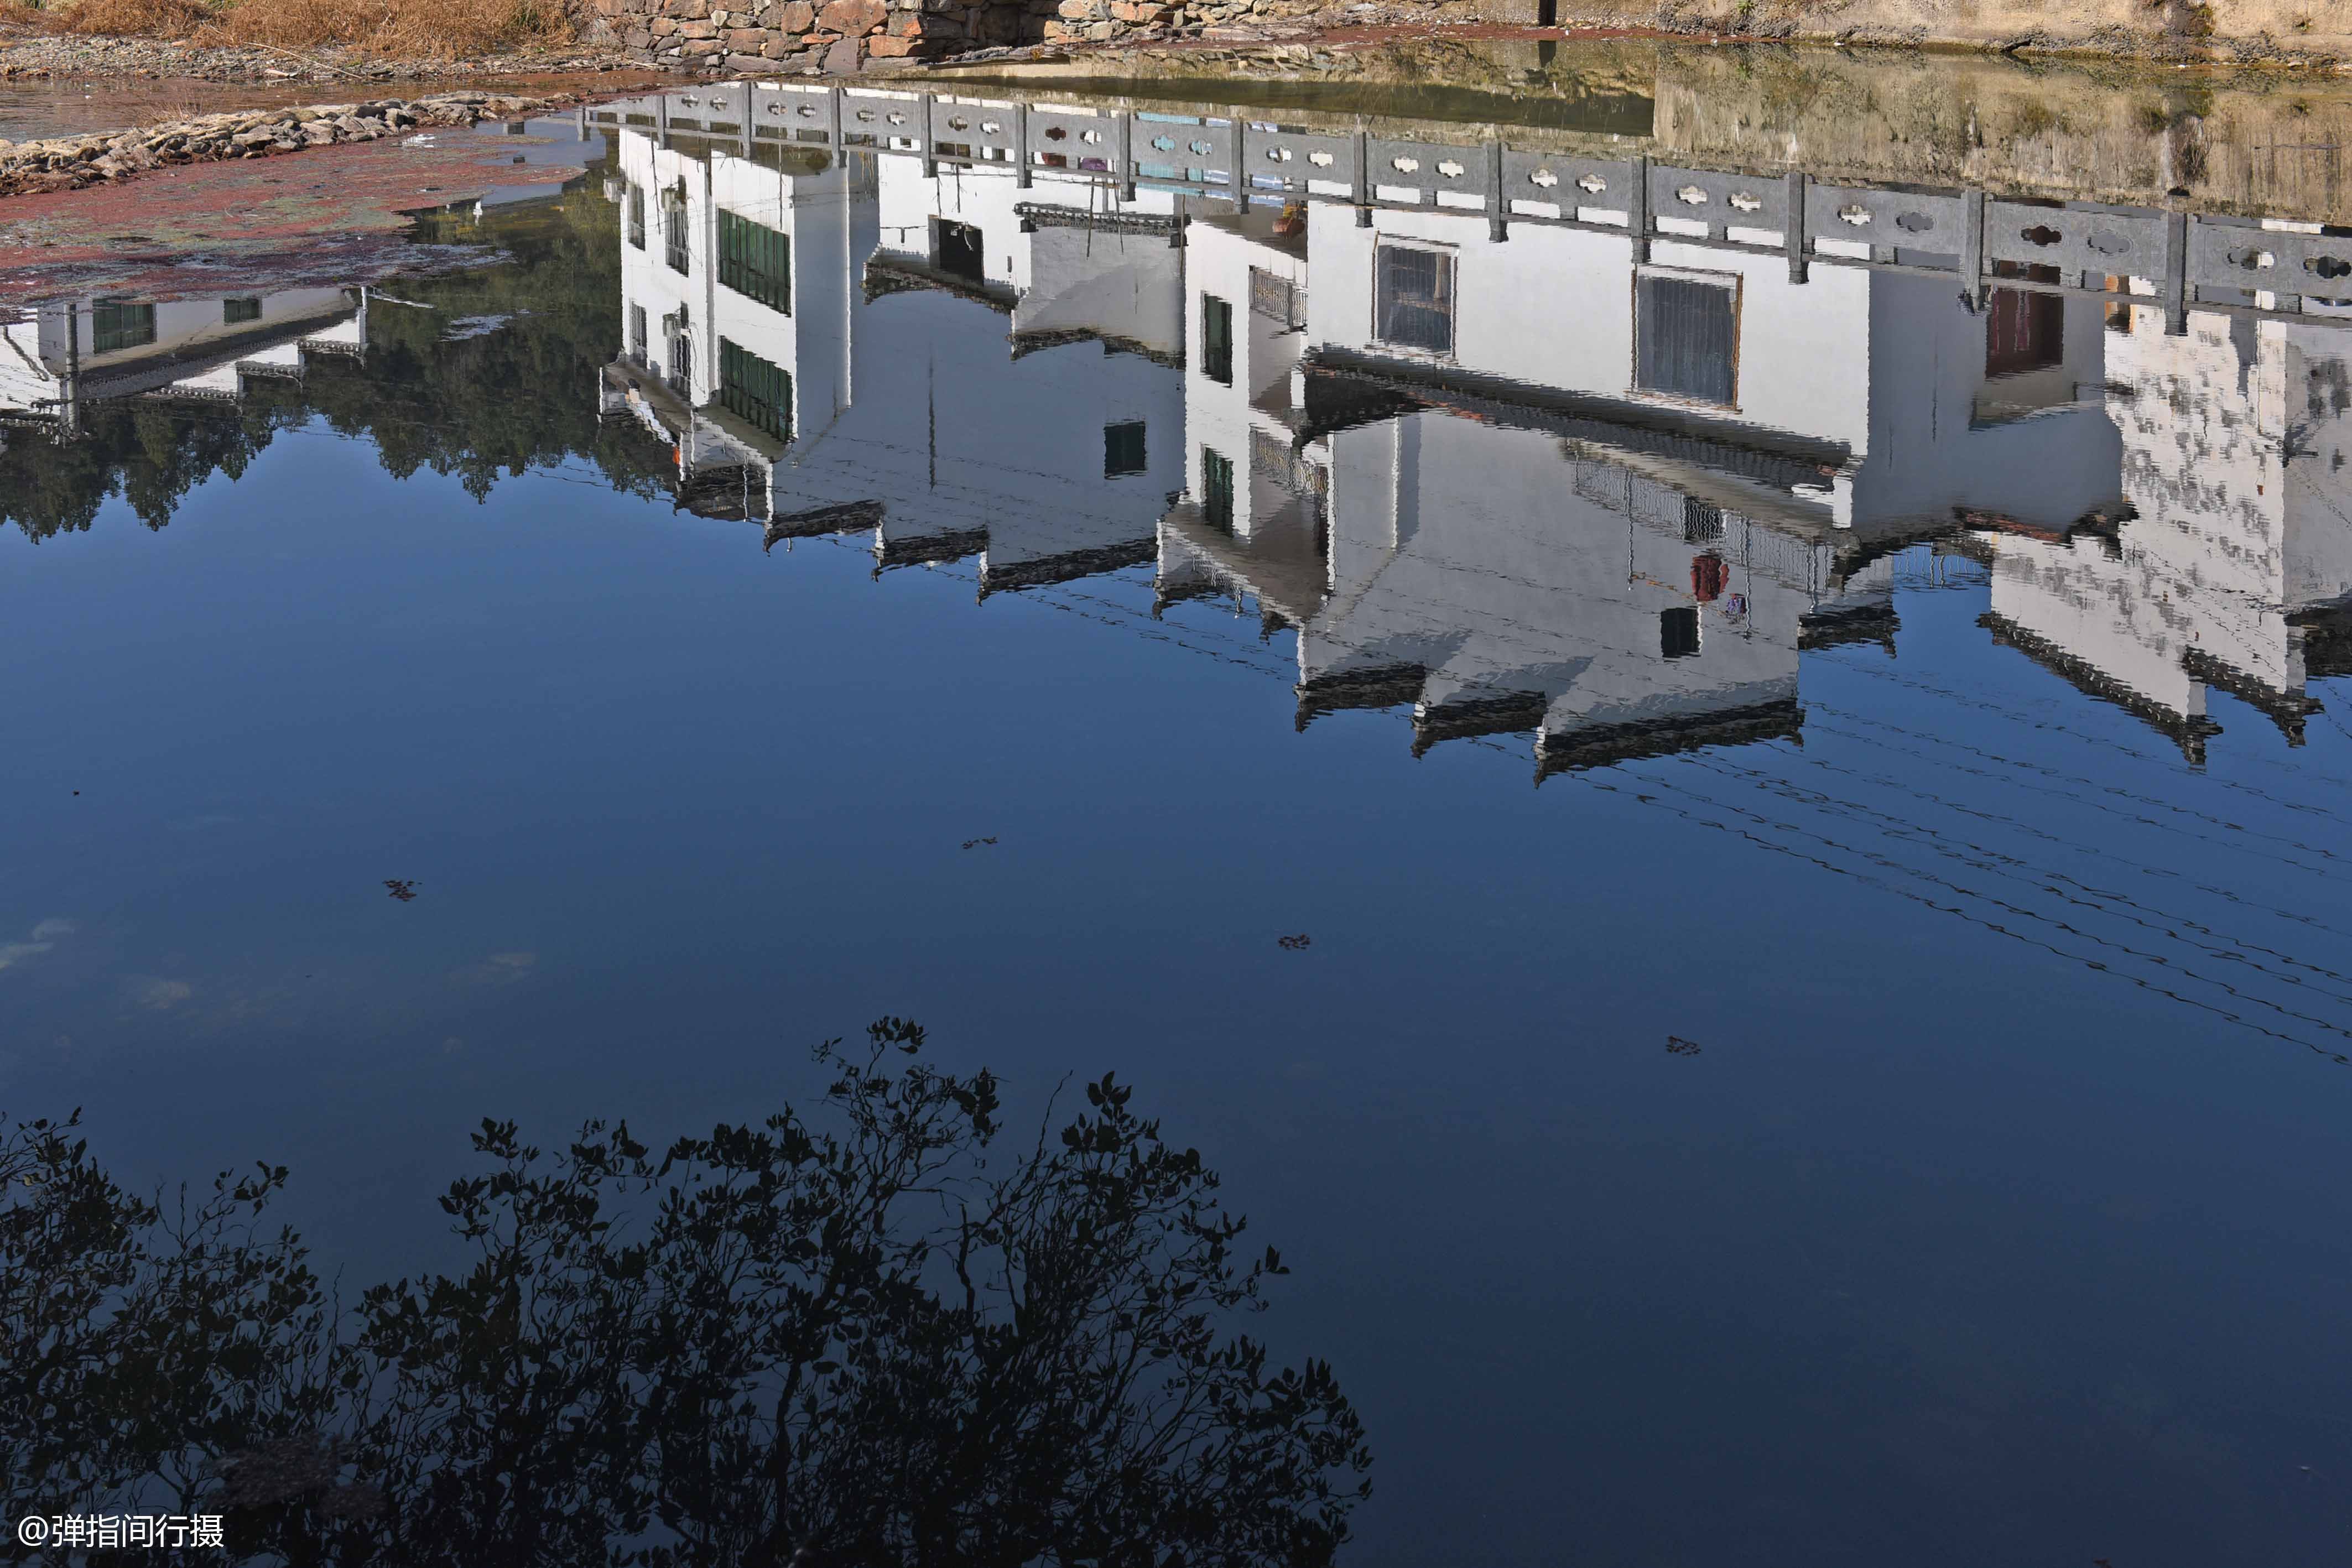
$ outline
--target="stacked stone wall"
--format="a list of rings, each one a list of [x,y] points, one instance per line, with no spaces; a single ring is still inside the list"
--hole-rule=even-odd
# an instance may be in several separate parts
[[[1045,21],[1040,37],[1045,42],[1112,42],[1159,29],[1190,27],[1209,23],[1212,10],[1236,15],[1246,11],[1255,0],[1244,0],[1244,4],[1218,5],[1160,4],[1154,0],[1060,0],[1050,19]]]
[[[824,71],[846,74],[869,62],[937,58],[989,47],[1040,43],[1120,42],[1192,34],[1223,26],[1307,17],[1330,8],[1334,0],[591,0],[615,39],[658,66],[715,73]],[[1463,0],[1431,0],[1460,10]]]
[[[596,8],[620,42],[656,63],[678,68],[732,72],[854,71],[868,61],[936,57],[973,48],[1027,42],[1042,37],[1042,19],[1032,19],[1039,0],[593,0]]]

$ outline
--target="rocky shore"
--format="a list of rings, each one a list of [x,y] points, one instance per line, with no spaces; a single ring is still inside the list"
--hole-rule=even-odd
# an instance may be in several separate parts
[[[562,107],[572,99],[455,91],[406,99],[394,99],[209,115],[127,130],[15,143],[0,141],[0,196],[62,191],[128,178],[159,168],[224,160],[257,158],[336,143],[374,141],[425,128],[467,126],[483,120],[506,120]]]
[[[325,46],[296,49],[257,45],[206,47],[159,38],[60,34],[0,25],[0,81],[121,81],[128,79],[167,79],[248,84],[401,80],[646,69],[644,59],[617,47],[580,47],[560,51],[493,56],[467,60],[402,60],[352,48]]]

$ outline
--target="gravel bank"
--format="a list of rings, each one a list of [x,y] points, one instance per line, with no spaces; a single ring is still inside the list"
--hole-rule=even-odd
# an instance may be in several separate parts
[[[154,38],[53,34],[19,26],[0,26],[0,80],[102,81],[132,78],[176,78],[235,83],[351,82],[648,69],[646,63],[617,49],[576,48],[563,51],[496,56],[464,61],[395,59],[334,47],[292,50],[258,46],[205,47]]]

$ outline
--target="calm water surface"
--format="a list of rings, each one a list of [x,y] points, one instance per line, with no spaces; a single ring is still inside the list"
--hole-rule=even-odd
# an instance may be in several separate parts
[[[1528,224],[1496,242],[1482,214],[1182,201],[859,153],[840,166],[625,131],[559,202],[431,221],[511,253],[476,271],[245,301],[57,302],[16,324],[0,482],[0,628],[15,672],[0,760],[0,1107],[27,1117],[84,1106],[95,1150],[136,1186],[266,1156],[294,1168],[285,1210],[325,1260],[371,1280],[448,1262],[440,1191],[484,1114],[554,1140],[592,1114],[667,1134],[762,1114],[822,1085],[805,1048],[887,1012],[924,1020],[943,1066],[997,1070],[1022,1127],[1062,1081],[1117,1071],[1291,1267],[1258,1331],[1280,1356],[1328,1358],[1377,1456],[1343,1563],[2284,1564],[2352,1552],[2352,1190],[2345,1134],[2351,1031],[2352,323],[2191,310],[2005,288],[1974,307],[1937,277],[1781,260]],[[81,397],[68,434],[49,393],[70,333]]]

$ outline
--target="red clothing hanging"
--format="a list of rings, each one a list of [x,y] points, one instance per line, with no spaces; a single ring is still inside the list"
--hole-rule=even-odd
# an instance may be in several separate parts
[[[1691,567],[1692,591],[1700,603],[1711,602],[1721,595],[1727,582],[1727,564],[1717,555],[1710,551],[1694,557]]]

